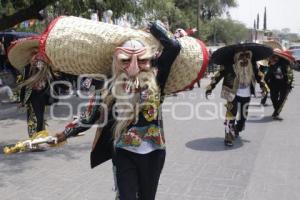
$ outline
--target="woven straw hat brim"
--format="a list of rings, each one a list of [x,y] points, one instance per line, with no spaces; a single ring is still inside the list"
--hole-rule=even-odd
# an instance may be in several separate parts
[[[274,49],[278,49],[283,50],[283,49],[282,45],[278,42],[273,40],[265,40],[261,42],[263,43],[262,44],[266,45],[273,49],[274,51]],[[262,60],[261,60],[257,62],[259,65],[268,66],[268,60],[266,59]]]
[[[295,60],[294,56],[289,53],[290,52],[279,50],[281,49],[274,49],[273,52],[274,55],[276,55],[282,59],[288,61],[290,63],[294,63],[295,61]],[[258,62],[259,65],[268,66],[268,61],[269,60],[265,59]]]
[[[12,43],[8,50],[8,59],[12,66],[13,66],[20,71],[24,67],[29,64],[31,59],[34,54],[38,52],[39,47],[39,43],[40,37],[36,36],[33,37],[23,38],[15,41],[15,42]]]
[[[274,55],[276,55],[281,58],[291,63],[293,63],[295,60],[295,58],[291,55],[286,52],[282,51],[279,49],[274,49]]]
[[[262,44],[266,45],[272,48],[273,49],[278,49],[283,50],[283,49],[282,45],[278,42],[273,40],[265,40],[261,42],[263,43]]]
[[[185,36],[178,39],[181,45],[181,49],[180,53],[177,57],[173,64],[168,78],[166,84],[164,91],[166,94],[179,92],[183,90],[187,89],[194,85],[196,81],[200,80],[204,74],[208,65],[208,52],[205,45],[201,41],[189,36]]]
[[[262,60],[272,55],[273,51],[272,48],[269,47],[265,45],[256,43],[244,43],[242,44],[228,45],[217,50],[213,53],[211,58],[213,63],[220,65],[224,65],[233,63],[234,56],[236,52],[248,50],[252,51],[253,56],[252,57],[253,60],[256,61]]]
[[[256,63],[259,65],[264,66],[268,66],[268,60],[266,59],[262,60],[261,60]]]

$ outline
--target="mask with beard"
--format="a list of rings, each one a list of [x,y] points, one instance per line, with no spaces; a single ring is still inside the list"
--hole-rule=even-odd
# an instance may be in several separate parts
[[[239,82],[239,87],[241,88],[245,88],[249,86],[252,80],[253,76],[252,61],[251,63],[252,56],[252,52],[250,51],[239,51],[241,52],[236,53],[234,57],[234,70],[236,75]]]
[[[158,109],[160,101],[159,94],[160,94],[158,85],[156,81],[156,72],[154,68],[151,68],[151,60],[154,56],[154,54],[149,47],[147,49],[143,42],[136,40],[129,40],[121,47],[116,48],[114,59],[114,80],[112,84],[112,93],[116,100],[115,108],[117,115],[117,122],[115,128],[115,138],[119,137],[121,133],[129,124],[138,122],[139,113],[142,112],[146,120],[149,121],[153,120],[157,118]]]

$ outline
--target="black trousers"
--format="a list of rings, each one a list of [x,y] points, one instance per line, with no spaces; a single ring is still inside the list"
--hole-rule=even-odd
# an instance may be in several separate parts
[[[120,197],[120,200],[155,200],[155,197],[160,176],[162,169],[164,165],[166,152],[165,150],[156,150],[147,154],[137,154],[117,147],[113,157],[113,162],[116,167],[116,174],[118,189]]]
[[[39,132],[40,131],[45,130],[45,123],[44,116],[46,104],[46,98],[47,98],[45,94],[41,92],[37,92],[33,91],[29,99],[28,100],[27,104],[29,104],[27,108],[27,113],[28,133],[30,138],[35,132]]]
[[[273,87],[271,87],[270,92],[271,100],[273,104],[274,111],[273,116],[275,116],[279,115],[281,111],[283,106],[284,106],[285,101],[289,92],[288,88],[284,86],[279,86],[273,85]]]
[[[261,104],[264,105],[265,105],[268,97],[268,93],[265,93],[261,100]]]
[[[244,97],[236,96],[234,100],[232,102],[228,102],[227,105],[226,121],[227,120],[229,120],[230,129],[232,127],[236,127],[237,131],[239,131],[239,132],[243,130],[245,126],[245,124],[248,114],[249,103],[251,99],[251,97]],[[240,116],[238,119],[237,116]]]

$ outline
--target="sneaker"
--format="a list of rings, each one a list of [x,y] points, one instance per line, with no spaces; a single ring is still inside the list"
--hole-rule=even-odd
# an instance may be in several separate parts
[[[278,116],[273,116],[273,118],[272,116],[273,120],[282,121],[284,119],[282,118],[277,115]]]
[[[239,136],[239,132],[236,128],[234,132],[235,138],[238,138]]]
[[[240,125],[239,123],[235,125],[234,128],[234,132],[235,138],[237,138],[241,135],[239,133],[243,131],[245,129],[245,125]]]
[[[278,115],[276,111],[275,110],[272,114],[272,116],[273,118],[278,116],[279,114]]]

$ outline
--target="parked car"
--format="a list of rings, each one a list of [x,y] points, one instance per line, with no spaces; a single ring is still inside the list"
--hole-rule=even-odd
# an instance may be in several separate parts
[[[289,49],[290,50],[296,49],[300,49],[300,45],[292,45],[294,46],[290,46]]]
[[[295,58],[296,63],[294,67],[295,70],[299,70],[300,72],[300,48],[298,49],[291,49],[289,50]]]

